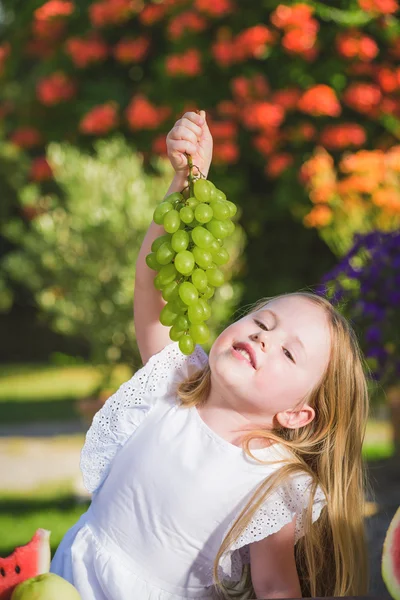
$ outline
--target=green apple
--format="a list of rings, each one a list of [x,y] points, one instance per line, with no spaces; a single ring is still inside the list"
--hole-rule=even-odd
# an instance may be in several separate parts
[[[80,595],[73,585],[58,575],[51,573],[47,573],[22,581],[14,590],[10,600],[82,600]]]

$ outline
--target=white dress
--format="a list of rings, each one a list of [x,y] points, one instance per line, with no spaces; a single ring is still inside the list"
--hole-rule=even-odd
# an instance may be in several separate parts
[[[87,434],[81,458],[81,467],[85,484],[93,496],[89,509],[65,535],[52,561],[51,570],[74,584],[84,600],[173,600],[194,598],[209,599],[213,597],[212,569],[215,556],[228,530],[259,484],[278,467],[279,463],[264,465],[248,457],[241,448],[228,443],[206,425],[195,408],[182,408],[176,400],[176,385],[192,372],[204,367],[209,357],[199,345],[188,358],[181,353],[177,343],[171,343],[157,354],[110,398],[96,415]],[[296,517],[296,539],[303,535],[302,516],[308,501],[309,477],[300,475],[266,501],[242,535],[223,556],[219,565],[220,577],[232,581],[240,580],[243,564],[249,560],[248,545],[277,531]],[[283,461],[287,452],[279,443],[267,448],[254,451],[254,455],[264,460]],[[313,508],[313,520],[317,519],[325,503],[323,492],[318,489]]]

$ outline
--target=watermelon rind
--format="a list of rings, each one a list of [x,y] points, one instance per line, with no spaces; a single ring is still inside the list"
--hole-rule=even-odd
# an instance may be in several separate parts
[[[395,534],[397,533],[398,539],[397,537],[398,544],[400,539],[400,506],[396,512],[390,524],[384,541],[382,557],[382,577],[390,594],[394,600],[400,600],[400,547],[393,549]],[[397,549],[397,555],[393,557],[393,551]],[[393,568],[396,568],[398,574],[397,578]],[[398,560],[397,564],[393,564],[395,560]]]

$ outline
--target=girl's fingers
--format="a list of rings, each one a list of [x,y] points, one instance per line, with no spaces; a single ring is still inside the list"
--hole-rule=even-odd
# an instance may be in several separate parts
[[[195,145],[198,141],[198,136],[192,130],[185,126],[181,125],[173,128],[168,136],[170,140],[186,140],[191,142]]]
[[[190,142],[186,140],[173,140],[170,144],[170,151],[172,154],[177,153],[185,153],[193,155],[197,152],[197,149],[196,145],[195,145]]]

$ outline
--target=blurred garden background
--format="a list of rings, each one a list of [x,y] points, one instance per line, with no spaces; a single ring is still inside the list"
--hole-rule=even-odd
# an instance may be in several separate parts
[[[248,305],[263,296],[309,288],[330,297],[354,323],[371,372],[371,416],[363,451],[372,481],[365,512],[371,552],[371,592],[385,597],[379,566],[384,533],[400,501],[400,12],[399,0],[329,0],[296,2],[272,0],[79,0],[0,0],[0,407],[0,557],[28,541],[38,527],[50,528],[53,552],[64,534],[89,504],[79,475],[79,454],[90,420],[106,398],[141,366],[132,318],[132,304],[136,257],[155,208],[168,188],[172,172],[165,158],[165,135],[185,111],[204,109],[214,138],[214,160],[209,177],[238,207],[236,235],[229,242],[230,262],[225,266],[226,281],[212,299],[211,341]]]

